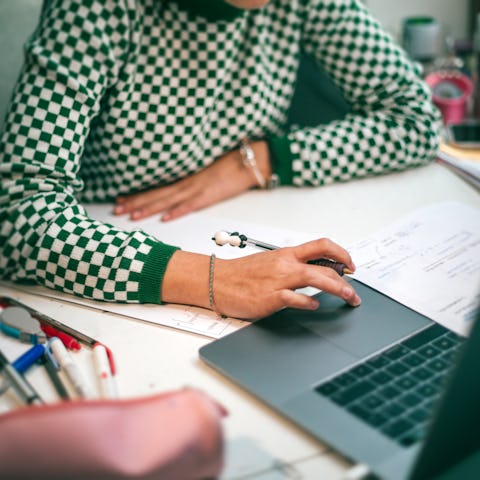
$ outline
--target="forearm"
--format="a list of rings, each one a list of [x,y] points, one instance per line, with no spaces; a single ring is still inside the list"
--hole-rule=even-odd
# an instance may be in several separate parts
[[[168,264],[163,280],[161,289],[161,297],[164,302],[169,303],[186,304],[209,308],[209,281],[210,259],[208,256],[184,251],[177,251],[172,256]]]
[[[434,158],[442,119],[430,100],[430,92],[414,67],[404,53],[358,1],[337,2],[333,0],[313,0],[308,3],[303,41],[305,51],[313,56],[337,86],[351,107],[351,113],[341,120],[328,125],[319,125],[304,129],[294,129],[282,137],[269,139],[276,171],[280,175],[282,183],[301,185],[318,185],[397,170],[426,163]]]
[[[431,107],[429,100],[411,107],[410,112],[405,108],[402,114],[385,111],[371,112],[367,114],[351,114],[344,119],[330,124],[311,128],[293,129],[284,137],[271,139],[270,143],[276,166],[275,171],[279,176],[281,184],[301,186],[316,186],[402,170],[426,164],[434,159],[438,144],[441,125],[440,115]]]

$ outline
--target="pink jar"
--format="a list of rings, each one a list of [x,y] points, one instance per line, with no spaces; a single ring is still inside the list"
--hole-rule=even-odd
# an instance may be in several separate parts
[[[467,112],[467,107],[473,92],[473,82],[467,76],[460,72],[440,71],[429,73],[425,79],[432,91],[432,100],[442,113],[443,119],[445,124],[453,124],[458,123],[464,120]]]

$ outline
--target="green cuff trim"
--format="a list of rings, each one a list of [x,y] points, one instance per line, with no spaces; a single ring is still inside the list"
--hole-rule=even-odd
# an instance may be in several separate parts
[[[191,13],[206,18],[207,20],[218,21],[220,20],[229,21],[233,20],[243,14],[245,10],[233,6],[227,3],[223,0],[176,0],[180,5]]]
[[[293,171],[292,166],[294,158],[290,149],[290,140],[286,137],[273,137],[266,140],[267,141],[269,148],[272,165],[272,171],[278,175],[280,180],[280,185],[293,185]]]
[[[159,242],[153,245],[142,269],[138,295],[140,303],[153,303],[162,304],[161,291],[163,279],[167,266],[171,257],[179,248]]]

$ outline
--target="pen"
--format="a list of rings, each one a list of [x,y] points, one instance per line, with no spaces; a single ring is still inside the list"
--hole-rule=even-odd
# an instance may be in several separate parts
[[[97,344],[101,343],[81,332],[80,332],[75,329],[64,324],[60,322],[37,312],[35,312],[35,315],[41,315],[40,321],[49,326],[59,330],[59,331],[69,335],[79,342],[81,342],[92,348]],[[114,360],[113,355],[111,351],[108,347],[104,345],[104,347],[106,350],[109,363],[112,374],[115,375],[116,371],[116,366]]]
[[[36,344],[23,354],[14,361],[12,365],[18,372],[22,374],[26,372],[34,363],[42,357],[45,352],[45,347],[41,344]]]
[[[0,372],[2,372],[7,380],[15,390],[18,395],[25,403],[30,404],[39,405],[44,403],[38,394],[25,378],[10,364],[4,354],[0,350]]]
[[[59,330],[70,335],[77,340],[91,347],[98,341],[80,332],[75,329],[64,324],[43,314],[32,308],[14,299],[8,298],[9,302],[13,305],[26,309],[31,315],[39,320],[41,324],[46,324],[58,329]]]
[[[107,398],[116,398],[118,395],[115,380],[111,368],[106,347],[98,342],[93,348],[93,358],[96,372],[99,380],[102,397]]]
[[[227,244],[241,248],[244,248],[247,244],[267,250],[278,250],[280,247],[274,245],[250,238],[237,232],[217,231],[212,239],[217,245],[222,246]],[[324,258],[308,261],[307,263],[330,268],[336,271],[339,275],[343,276],[345,274],[352,274],[353,272],[347,268],[345,264]]]
[[[49,347],[55,359],[58,363],[62,372],[63,370],[72,384],[77,394],[82,398],[93,398],[94,396],[90,387],[86,382],[80,370],[73,360],[73,359],[60,339],[56,337],[52,337],[49,341]]]
[[[59,374],[60,367],[54,358],[52,353],[48,347],[47,347],[43,356],[43,362],[48,375],[58,394],[62,399],[69,399],[70,397],[69,393],[62,380]]]
[[[55,328],[71,336],[78,341],[92,348],[95,344],[100,342],[77,330],[41,313],[19,301],[9,298],[8,299],[9,304],[21,307],[29,311],[31,315],[39,320],[41,324],[46,324]],[[111,350],[106,346],[107,353],[112,373],[112,374],[116,374],[116,367]]]
[[[40,327],[44,333],[50,338],[52,337],[56,337],[60,339],[67,349],[74,350],[81,350],[81,346],[79,342],[74,338],[66,333],[59,330],[50,325],[44,324]]]
[[[42,356],[45,351],[45,347],[40,344],[36,344],[30,349],[14,361],[12,365],[18,373],[23,374]],[[9,382],[5,382],[0,388],[0,395],[4,393],[10,386]]]

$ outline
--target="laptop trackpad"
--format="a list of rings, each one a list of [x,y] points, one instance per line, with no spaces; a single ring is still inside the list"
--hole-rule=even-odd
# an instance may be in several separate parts
[[[316,296],[320,302],[320,308],[315,312],[298,312],[295,319],[303,326],[344,351],[360,358],[370,355],[394,342],[431,323],[429,319],[413,311],[365,285],[353,280],[350,282],[362,299],[362,304],[355,308],[346,305],[344,301],[329,294],[321,293]]]

